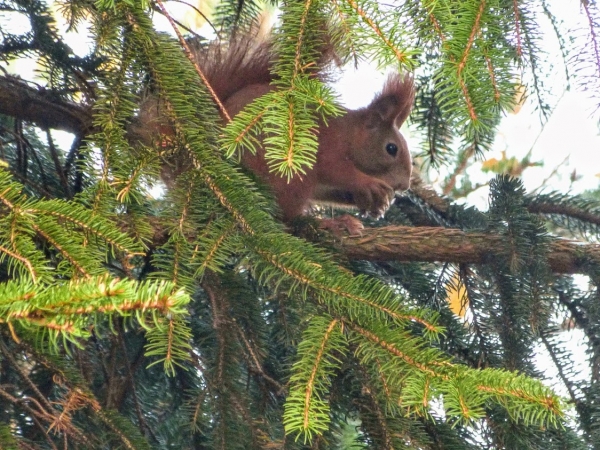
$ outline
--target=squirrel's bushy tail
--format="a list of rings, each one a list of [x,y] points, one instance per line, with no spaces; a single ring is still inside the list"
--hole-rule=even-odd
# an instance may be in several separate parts
[[[238,91],[253,84],[268,84],[274,79],[270,71],[270,64],[272,56],[272,43],[257,36],[244,35],[244,39],[237,38],[228,43],[216,42],[205,44],[194,44],[190,45],[195,62],[202,71],[208,82],[220,101],[224,104],[229,97]],[[128,134],[131,141],[151,145],[162,140],[161,136],[171,136],[175,134],[167,114],[165,104],[157,93],[150,89],[146,89],[141,96],[138,114],[133,118],[131,123],[128,127]]]
[[[201,44],[191,45],[195,62],[201,69],[212,89],[221,103],[225,103],[234,94],[249,86],[270,84],[276,77],[271,70],[275,55],[273,39],[269,36],[265,37],[257,32],[252,32],[238,35],[227,42],[214,42],[207,44]],[[164,105],[159,97],[151,91],[142,96],[139,112],[128,128],[128,132],[131,139],[148,145],[161,139],[159,135],[173,135],[174,131],[169,123]],[[314,74],[320,78],[326,79],[333,62],[337,64],[338,60],[332,44],[326,40],[318,51],[319,57]]]
[[[221,102],[225,103],[231,95],[250,85],[257,84],[268,84],[274,79],[270,69],[273,56],[273,45],[271,41],[255,36],[246,35],[242,37],[237,37],[226,43],[212,43],[202,46],[198,46],[192,49],[195,61],[204,73],[209,83]]]
[[[270,36],[265,37],[258,33],[249,33],[236,36],[226,43],[217,42],[202,46],[197,46],[193,51],[195,61],[203,71],[209,83],[221,102],[225,103],[230,96],[250,85],[271,83],[277,76],[270,70],[275,57],[275,46],[273,40]],[[318,58],[314,74],[324,80],[328,79],[332,66],[339,65],[340,60],[328,35],[325,34],[324,42],[318,47]]]

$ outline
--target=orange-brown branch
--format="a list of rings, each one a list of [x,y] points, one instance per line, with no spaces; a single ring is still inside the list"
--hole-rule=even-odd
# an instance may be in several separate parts
[[[351,259],[360,259],[374,261],[433,262],[442,262],[484,264],[493,262],[498,256],[506,252],[506,238],[497,234],[466,232],[460,230],[435,227],[418,227],[390,226],[378,228],[365,228],[360,236],[345,236],[336,245],[339,251]],[[589,262],[600,264],[600,244],[584,244],[564,239],[556,239],[549,244],[547,259],[550,269],[556,273],[582,273]]]

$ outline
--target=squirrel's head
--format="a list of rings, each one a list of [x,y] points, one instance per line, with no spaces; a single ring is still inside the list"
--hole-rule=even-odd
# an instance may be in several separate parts
[[[398,130],[410,114],[413,104],[415,95],[413,79],[409,75],[401,76],[397,74],[390,76],[381,93],[376,96],[368,107],[348,113],[352,117],[356,131],[348,142],[349,155],[358,169],[367,174],[383,180],[395,190],[405,190],[409,188],[412,165],[411,156],[405,139]]]

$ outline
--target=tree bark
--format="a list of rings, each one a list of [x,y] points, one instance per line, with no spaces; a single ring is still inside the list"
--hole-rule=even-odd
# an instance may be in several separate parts
[[[475,233],[467,233],[460,230],[437,227],[418,227],[391,226],[376,228],[365,228],[360,236],[346,236],[336,240],[333,246],[350,259],[360,259],[374,261],[428,262],[444,262],[482,264],[493,262],[494,259],[510,250],[506,238],[498,234]],[[576,241],[556,238],[550,242],[547,256],[549,266],[553,272],[569,274],[585,272],[586,265],[591,262],[600,265],[600,244],[583,244]]]
[[[78,134],[86,134],[92,127],[92,119],[91,108],[75,103],[62,100],[52,91],[33,88],[20,79],[12,77],[0,77],[0,113],[34,123],[44,129],[51,128]]]

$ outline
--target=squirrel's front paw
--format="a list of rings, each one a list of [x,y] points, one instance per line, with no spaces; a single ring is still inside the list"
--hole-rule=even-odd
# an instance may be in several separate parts
[[[394,190],[386,183],[379,179],[373,178],[370,182],[362,186],[359,186],[353,193],[354,202],[363,215],[369,214],[373,217],[378,218],[383,217],[392,202],[394,198]]]
[[[345,214],[336,218],[326,219],[321,219],[319,228],[331,231],[335,237],[340,238],[345,231],[351,236],[361,236],[364,226],[360,220],[348,214]]]

